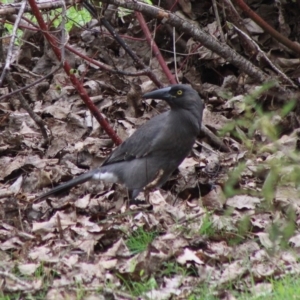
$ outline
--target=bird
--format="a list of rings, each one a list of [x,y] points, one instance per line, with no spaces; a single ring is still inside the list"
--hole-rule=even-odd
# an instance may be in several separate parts
[[[102,180],[106,182],[124,184],[128,190],[131,199],[136,199],[140,192],[148,188],[158,188],[162,186],[181,163],[188,155],[192,149],[201,128],[203,109],[203,103],[197,91],[188,85],[182,84],[176,84],[149,92],[141,96],[145,99],[156,99],[166,101],[170,109],[152,118],[141,126],[128,138],[112,151],[110,155],[105,159],[101,166],[85,173],[42,194],[35,199],[35,202],[48,198],[49,196],[58,192],[66,190],[90,180]]]

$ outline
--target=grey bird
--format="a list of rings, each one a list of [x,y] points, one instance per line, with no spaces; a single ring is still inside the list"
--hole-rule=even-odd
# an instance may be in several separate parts
[[[144,99],[158,99],[165,100],[169,105],[171,109],[161,114],[154,117],[140,127],[126,140],[120,145],[108,156],[100,167],[90,171],[56,187],[37,197],[35,201],[44,199],[55,193],[62,191],[83,183],[89,180],[102,180],[108,182],[125,184],[130,194],[132,199],[135,199],[142,190],[151,187],[151,188],[160,187],[165,183],[173,172],[190,152],[194,144],[201,127],[203,108],[203,104],[201,99],[196,91],[187,85],[182,84],[178,84],[150,92],[143,95]]]

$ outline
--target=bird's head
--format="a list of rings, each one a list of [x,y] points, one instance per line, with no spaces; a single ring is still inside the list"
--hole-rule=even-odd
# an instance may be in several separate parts
[[[147,99],[151,98],[152,99],[158,99],[165,100],[170,106],[172,110],[187,110],[194,114],[201,123],[203,108],[203,103],[200,97],[196,91],[188,85],[182,84],[176,84],[144,94],[143,98]]]

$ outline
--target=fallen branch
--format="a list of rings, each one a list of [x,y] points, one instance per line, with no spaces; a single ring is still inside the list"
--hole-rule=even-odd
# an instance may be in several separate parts
[[[197,41],[198,41],[204,46],[216,53],[240,69],[258,82],[261,83],[275,80],[263,72],[257,67],[240,55],[227,45],[221,43],[213,37],[209,35],[199,28],[170,12],[164,10],[157,7],[145,4],[140,2],[127,0],[129,1],[124,2],[123,0],[101,0],[101,2],[106,3],[112,4],[123,7],[129,9],[139,11],[147,14],[155,18],[162,19],[166,22],[177,28],[181,32],[185,33],[193,37]]]

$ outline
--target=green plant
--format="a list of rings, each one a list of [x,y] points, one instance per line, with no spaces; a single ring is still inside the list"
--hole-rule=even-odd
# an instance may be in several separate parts
[[[77,285],[76,292],[76,300],[81,300],[85,299],[86,293],[86,292],[82,283],[80,282],[76,282],[76,287]]]
[[[217,297],[213,294],[215,291],[215,290],[211,288],[206,284],[202,284],[202,285],[197,286],[193,291],[191,295],[189,295],[187,299],[190,300],[216,300],[221,298]]]
[[[158,233],[154,231],[148,232],[147,232],[142,228],[144,227],[140,227],[132,233],[127,239],[126,244],[129,249],[132,253],[137,253],[145,251],[150,243],[154,240]]]
[[[35,277],[38,278],[43,278],[45,275],[44,263],[42,261],[41,263],[37,269],[36,270],[34,274]]]
[[[21,299],[21,295],[20,293],[16,293],[7,295],[8,294],[4,295],[1,291],[0,294],[0,300],[17,300]]]
[[[202,222],[201,226],[199,230],[199,234],[202,235],[211,236],[216,233],[213,225],[213,221],[210,213],[207,212],[202,220]]]
[[[139,281],[135,281],[128,279],[127,280],[119,274],[118,276],[121,280],[124,285],[126,286],[127,290],[129,290],[131,294],[135,296],[139,296],[147,292],[156,288],[157,288],[157,283],[154,277],[149,277],[151,278],[145,279],[143,277],[143,271],[141,271],[140,274],[141,280]]]
[[[65,29],[69,32],[72,29],[73,25],[82,26],[84,25],[91,20],[91,16],[89,12],[86,10],[78,10],[73,6],[66,11],[66,17],[67,21],[65,25]],[[52,10],[50,14],[53,20],[53,25],[56,29],[61,23],[62,21],[62,8],[58,8],[60,9]]]
[[[241,300],[283,300],[287,299],[291,300],[295,299],[300,299],[300,279],[296,276],[288,275],[281,279],[270,279],[269,282],[271,286],[269,291],[261,292],[256,295],[249,293],[242,294],[238,299]]]
[[[281,127],[276,125],[274,121],[277,117],[283,118],[294,109],[296,102],[293,100],[289,101],[280,109],[272,111],[266,111],[261,103],[258,99],[271,88],[274,86],[274,83],[267,83],[258,88],[251,94],[245,96],[243,100],[238,102],[233,97],[233,100],[229,100],[229,104],[231,102],[243,112],[238,118],[235,118],[225,126],[220,132],[221,135],[230,134],[240,140],[250,150],[257,150],[262,146],[258,143],[256,143],[257,149],[254,149],[255,145],[253,145],[253,139],[256,132],[258,130],[269,139],[274,141],[277,140],[280,133]]]
[[[224,192],[225,194],[228,198],[233,196],[237,194],[239,194],[239,189],[238,191],[237,186],[238,184],[243,171],[244,171],[246,167],[245,163],[240,163],[231,171],[230,171],[228,175],[228,179],[224,186]]]
[[[162,266],[161,275],[161,276],[165,276],[170,277],[174,275],[175,274],[179,274],[185,276],[187,275],[187,271],[186,268],[178,264],[177,262],[170,261],[168,262],[164,262]]]

